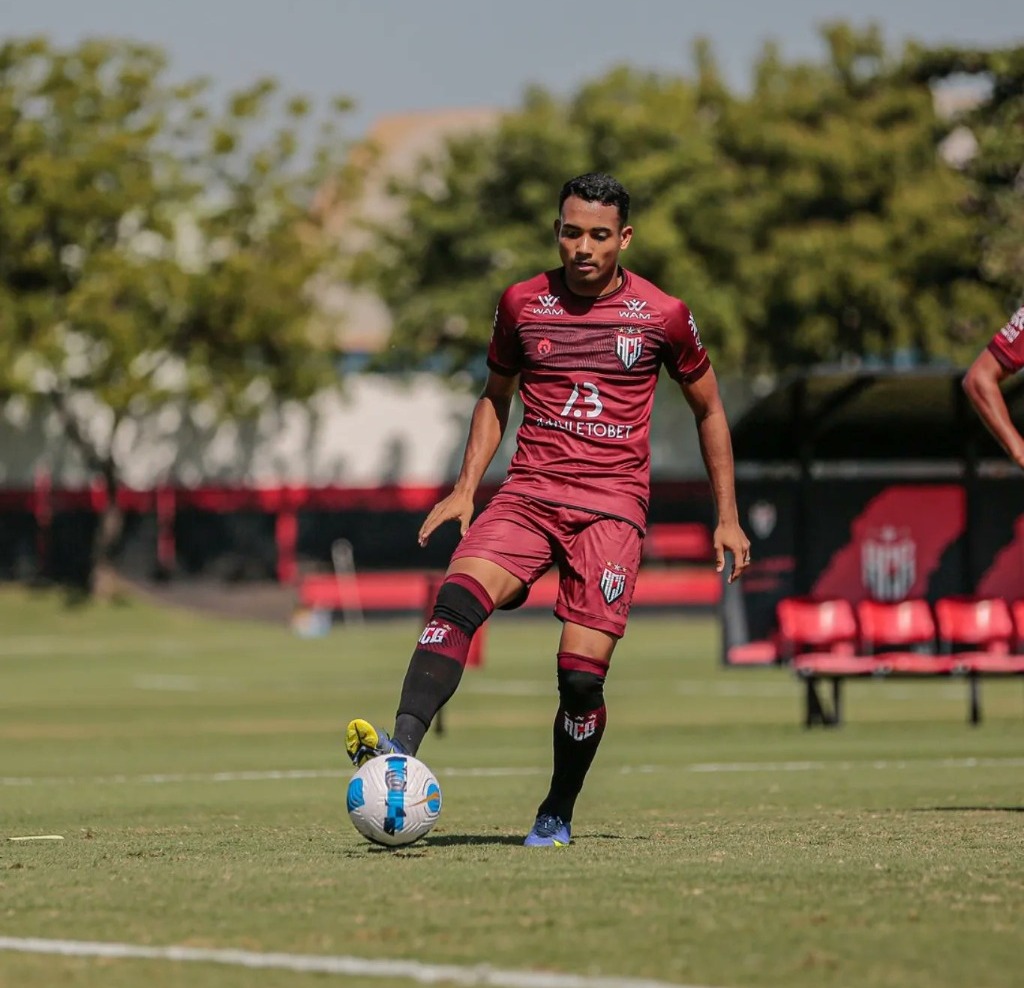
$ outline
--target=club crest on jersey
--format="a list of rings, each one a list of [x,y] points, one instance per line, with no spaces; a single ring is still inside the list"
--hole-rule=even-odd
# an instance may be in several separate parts
[[[635,298],[631,298],[624,301],[625,309],[621,310],[618,314],[620,318],[649,321],[652,317],[651,313],[643,312],[648,303],[644,300]]]
[[[539,356],[544,357],[551,353],[552,349],[552,344],[550,340],[545,338],[540,340],[537,346],[537,352]]]
[[[616,351],[617,355],[626,369],[631,369],[641,355],[643,348],[643,337],[638,329],[623,329],[618,334],[616,340]]]
[[[541,294],[537,296],[537,305],[532,310],[532,314],[545,315],[564,315],[565,311],[560,304],[560,298],[558,295],[546,294]]]
[[[612,604],[617,599],[622,596],[626,586],[626,570],[623,566],[608,562],[602,574],[599,585],[603,596],[608,604]]]

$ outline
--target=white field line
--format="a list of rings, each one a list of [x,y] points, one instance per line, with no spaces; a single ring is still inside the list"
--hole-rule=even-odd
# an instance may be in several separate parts
[[[675,983],[645,979],[598,977],[540,972],[495,969],[485,965],[475,966],[429,964],[410,960],[389,960],[342,956],[329,956],[255,952],[236,949],[213,949],[178,946],[157,947],[120,943],[9,937],[0,936],[0,951],[79,957],[158,960],[217,964],[254,969],[274,969],[305,973],[331,974],[375,978],[404,978],[420,984],[446,984],[492,988],[699,988]]]
[[[788,697],[801,695],[797,688],[801,683],[789,676],[785,681],[768,683],[712,682],[697,680],[678,680],[670,683],[660,680],[638,680],[612,683],[607,689],[616,696],[643,696],[653,694],[662,694],[669,688],[679,695],[742,697]],[[460,693],[471,693],[479,695],[518,696],[528,697],[553,695],[554,689],[548,680],[517,680],[481,679],[465,677],[460,685]]]
[[[678,695],[696,697],[750,698],[799,698],[801,683],[790,677],[783,681],[754,683],[677,680],[669,687]],[[244,692],[259,686],[238,680],[171,673],[153,673],[134,676],[131,686],[144,691],[189,692]],[[552,695],[553,691],[549,681],[531,680],[496,680],[474,679],[460,684],[460,692],[477,695],[516,697],[543,697]],[[616,697],[645,696],[666,691],[666,683],[653,680],[615,684],[611,691]],[[887,684],[887,688],[877,694],[873,701],[883,700],[900,703],[921,698],[920,692],[912,686]],[[964,687],[959,683],[934,683],[929,699],[960,703],[964,701]],[[285,683],[281,688],[286,692],[299,692]],[[381,684],[361,684],[362,689],[373,689]]]
[[[987,758],[986,757],[955,759],[918,759],[902,760],[878,759],[831,761],[737,762],[623,766],[617,770],[621,775],[671,773],[712,774],[746,773],[759,774],[870,770],[881,771],[902,771],[929,768],[956,770],[1024,767],[1024,757]],[[198,783],[258,782],[269,781],[349,778],[352,773],[348,769],[295,769],[277,770],[228,771],[213,773],[173,773],[138,775],[117,775],[101,777],[0,777],[0,786],[15,787],[92,785],[146,785]],[[469,777],[488,778],[517,777],[550,774],[550,767],[439,768],[435,770],[439,777]]]
[[[0,659],[14,658],[87,656],[100,655],[105,656],[142,654],[147,657],[158,654],[177,658],[183,655],[252,653],[268,651],[281,652],[281,642],[271,638],[260,641],[205,641],[201,650],[194,643],[184,639],[133,637],[120,637],[108,639],[77,639],[70,634],[60,636],[11,637],[0,643]]]
[[[738,679],[730,681],[676,680],[670,683],[660,680],[638,680],[611,683],[607,691],[616,696],[641,696],[653,693],[663,694],[668,688],[683,696],[741,698],[756,697],[801,698],[804,681],[782,674],[778,680],[770,682],[743,682]],[[548,680],[523,680],[479,679],[466,677],[459,686],[460,693],[527,697],[552,695],[553,689]],[[873,696],[872,702],[887,700],[891,701],[920,700],[921,694],[915,686],[886,683],[886,688]],[[934,680],[928,698],[963,702],[965,680],[954,682]]]

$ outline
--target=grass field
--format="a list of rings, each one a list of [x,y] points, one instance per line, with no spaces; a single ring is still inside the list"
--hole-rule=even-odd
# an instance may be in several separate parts
[[[847,690],[847,726],[833,732],[803,730],[800,686],[781,670],[721,670],[713,619],[636,615],[614,661],[608,689],[610,726],[574,820],[574,845],[565,849],[525,849],[520,845],[548,781],[556,621],[499,614],[490,630],[484,668],[470,671],[446,712],[444,736],[429,735],[421,752],[444,787],[444,812],[432,835],[402,852],[383,851],[360,840],[345,815],[344,723],[354,714],[390,723],[417,621],[339,628],[323,639],[301,640],[274,626],[220,622],[136,605],[64,609],[54,597],[4,591],[0,607],[0,836],[63,835],[63,842],[0,842],[0,954],[0,987],[68,985],[78,988],[341,984],[388,988],[423,983],[549,988],[650,983],[746,988],[750,986],[1018,986],[1024,983],[1024,683],[985,683],[985,723],[967,726],[964,683],[855,683]],[[155,949],[150,959],[24,953],[29,938],[90,944],[72,951]],[[185,964],[159,951],[173,946],[242,952]],[[284,955],[281,969],[245,967],[268,953]]]

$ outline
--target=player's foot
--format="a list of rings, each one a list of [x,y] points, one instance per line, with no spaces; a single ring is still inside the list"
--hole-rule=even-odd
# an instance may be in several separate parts
[[[372,758],[394,752],[405,753],[404,748],[384,731],[376,729],[367,721],[360,719],[353,719],[348,725],[346,732],[346,750],[354,765],[359,768]]]
[[[570,845],[571,840],[571,824],[558,816],[549,814],[539,814],[530,832],[524,842],[524,846],[554,846],[558,847]]]

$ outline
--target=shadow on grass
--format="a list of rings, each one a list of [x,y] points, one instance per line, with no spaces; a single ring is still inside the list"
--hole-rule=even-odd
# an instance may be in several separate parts
[[[430,846],[439,846],[507,845],[522,846],[525,836],[491,835],[467,835],[463,834],[426,837],[417,843]],[[573,837],[572,844],[590,841],[645,841],[651,839],[645,836],[630,837],[619,834],[591,833],[583,833]]]
[[[919,808],[914,812],[995,812],[1024,813],[1024,806],[1008,806],[991,805],[987,806],[939,806]]]
[[[359,857],[369,854],[395,854],[409,856],[423,855],[431,848],[479,846],[523,846],[524,836],[467,834],[426,836],[410,844],[391,847],[370,843],[357,849],[348,849],[343,852],[345,857]],[[590,840],[603,841],[623,840],[638,841],[647,841],[649,837],[629,837],[617,834],[584,834],[573,839],[574,844]]]
[[[457,835],[447,835],[429,836],[421,840],[422,845],[439,847],[458,846],[489,845],[522,845],[524,836],[496,835],[455,834]]]
[[[347,849],[342,853],[346,857],[362,857],[368,854],[396,855],[409,857],[424,856],[432,848],[467,846],[494,846],[498,845],[521,846],[524,838],[505,835],[451,835],[447,836],[425,837],[406,845],[388,846],[374,844],[370,842],[356,849]]]

